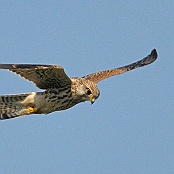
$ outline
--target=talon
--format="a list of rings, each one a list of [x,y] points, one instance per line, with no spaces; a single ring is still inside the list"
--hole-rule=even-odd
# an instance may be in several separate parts
[[[27,109],[29,113],[34,113],[38,110],[36,109],[38,108],[29,106]]]

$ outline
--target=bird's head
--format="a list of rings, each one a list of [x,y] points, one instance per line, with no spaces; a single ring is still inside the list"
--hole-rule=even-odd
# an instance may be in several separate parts
[[[73,81],[74,85],[73,85],[75,88],[74,92],[75,92],[76,97],[81,98],[79,99],[83,102],[84,101],[91,101],[91,103],[92,105],[99,96],[100,94],[100,92],[96,84],[93,82],[89,80],[86,80],[82,78],[77,78],[79,79],[74,79]]]

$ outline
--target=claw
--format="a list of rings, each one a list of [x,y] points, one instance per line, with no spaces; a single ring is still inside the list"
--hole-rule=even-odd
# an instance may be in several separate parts
[[[38,110],[36,109],[38,108],[34,107],[29,106],[27,109],[29,114],[30,113],[31,114],[36,112]]]

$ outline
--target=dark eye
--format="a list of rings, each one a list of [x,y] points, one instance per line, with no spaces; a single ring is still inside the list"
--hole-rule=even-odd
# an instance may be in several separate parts
[[[89,89],[88,88],[86,94],[89,95],[91,94],[91,90]]]

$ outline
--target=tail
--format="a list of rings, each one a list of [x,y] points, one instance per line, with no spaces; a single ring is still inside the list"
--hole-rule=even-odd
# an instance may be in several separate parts
[[[26,106],[22,105],[21,102],[30,94],[19,94],[17,95],[10,95],[0,96],[0,120],[13,118],[23,115],[27,115],[26,110],[27,110]]]

